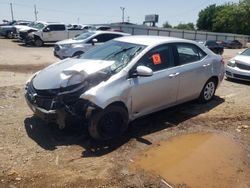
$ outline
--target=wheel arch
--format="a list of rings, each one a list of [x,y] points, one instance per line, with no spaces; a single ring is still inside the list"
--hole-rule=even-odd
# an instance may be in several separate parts
[[[40,36],[34,34],[34,40],[39,39],[42,41],[43,41]]]
[[[115,101],[111,103],[104,108],[106,108],[110,106],[120,106],[124,108],[124,110],[125,108],[128,113],[128,109],[124,102],[120,101]]]
[[[212,76],[206,81],[208,81],[212,79],[216,81],[216,89],[217,89],[219,81],[219,78],[216,76]]]

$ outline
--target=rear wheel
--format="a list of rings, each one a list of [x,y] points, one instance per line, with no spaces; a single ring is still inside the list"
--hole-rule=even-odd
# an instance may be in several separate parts
[[[127,111],[124,107],[117,105],[112,105],[105,108],[105,109],[94,114],[89,121],[89,124],[88,129],[89,133],[94,139],[101,140],[106,140],[114,138],[122,135],[127,128],[128,124],[128,115]]]
[[[83,54],[85,52],[80,51],[75,52],[72,56],[73,57],[77,57]]]
[[[208,80],[204,86],[200,94],[200,97],[199,98],[202,103],[205,103],[211,101],[214,96],[216,90],[217,84],[217,83],[216,79],[212,78]]]
[[[43,46],[43,41],[40,39],[35,39],[34,43],[36,47],[40,47]]]

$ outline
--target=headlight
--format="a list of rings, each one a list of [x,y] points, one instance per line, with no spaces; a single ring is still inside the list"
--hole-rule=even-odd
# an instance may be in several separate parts
[[[227,65],[233,67],[235,67],[236,66],[235,61],[236,60],[230,60]]]
[[[60,45],[62,48],[69,48],[73,45],[71,44],[64,44]]]
[[[68,79],[67,86],[75,85],[80,83],[83,82],[85,76],[83,74],[79,73],[80,74],[76,74],[72,76]]]
[[[26,81],[26,85],[30,83],[30,81],[41,71],[39,71],[35,73]]]

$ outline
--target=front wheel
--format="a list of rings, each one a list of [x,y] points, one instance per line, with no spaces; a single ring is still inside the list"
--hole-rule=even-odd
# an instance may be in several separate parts
[[[105,108],[105,109],[94,114],[93,115],[89,121],[89,124],[88,129],[89,133],[94,139],[101,140],[106,140],[114,138],[120,136],[124,133],[128,126],[128,114],[127,110],[123,107],[118,105],[112,105]]]
[[[36,47],[40,47],[43,46],[43,41],[40,39],[35,39],[34,43]]]
[[[216,89],[217,83],[215,79],[213,78],[212,78],[208,80],[204,86],[200,94],[200,97],[199,98],[202,103],[205,103],[211,101],[214,96]]]

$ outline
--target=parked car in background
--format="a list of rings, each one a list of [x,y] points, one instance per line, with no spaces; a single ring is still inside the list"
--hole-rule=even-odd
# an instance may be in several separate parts
[[[3,26],[12,25],[17,21],[13,20],[14,21],[3,20],[3,23],[0,24],[0,26]]]
[[[35,27],[36,23],[37,22],[31,22],[27,25],[20,25],[14,26],[14,30],[12,34],[12,38],[18,38],[19,34],[19,31],[22,30],[27,30]]]
[[[229,61],[226,66],[226,77],[228,78],[237,79],[241,80],[250,81],[250,48],[249,48],[244,51],[240,53],[236,56],[230,60]]]
[[[12,25],[8,25],[0,26],[0,36],[4,36],[6,38],[13,38],[14,35],[12,34],[17,31],[15,30],[17,29],[27,25],[31,23],[30,21],[14,21]]]
[[[67,123],[76,120],[82,121],[83,125],[87,126],[91,136],[96,139],[110,139],[121,135],[127,128],[130,121],[151,113],[191,100],[198,98],[203,102],[207,102],[212,99],[217,88],[223,79],[224,75],[224,65],[221,57],[213,53],[204,46],[192,41],[168,37],[150,36],[125,36],[110,41],[96,47],[86,52],[78,58],[70,58],[63,60],[59,63],[53,64],[35,74],[31,79],[27,81],[25,97],[28,105],[35,114],[45,120],[58,123],[60,128],[64,128]]]
[[[88,30],[92,28],[94,26],[88,25],[74,24],[71,24],[67,25],[68,30]]]
[[[204,45],[210,49],[212,51],[217,54],[222,55],[224,51],[224,47],[216,42],[217,41],[210,40],[206,41],[200,41],[198,42]]]
[[[63,40],[56,43],[54,49],[54,55],[59,58],[62,59],[69,57],[72,57],[80,55],[97,45],[103,44],[103,43],[118,37],[126,36],[130,34],[128,34],[116,32],[106,31],[91,31],[82,34],[72,39]]]
[[[68,30],[66,25],[62,23],[50,22],[46,22],[48,23],[45,23],[43,28],[42,28],[37,31],[29,33],[27,38],[26,41],[27,44],[33,44],[38,47],[44,46],[42,45],[45,43],[54,43],[61,40],[72,38],[86,31],[82,30]]]
[[[93,29],[99,31],[106,31],[111,30],[111,27],[109,26],[104,26],[100,25],[98,26],[94,26]]]
[[[17,30],[17,38],[21,41],[25,43],[26,43],[28,39],[27,38],[29,33],[37,31],[45,27],[46,23],[47,22],[38,21],[36,22],[35,23],[32,27],[30,27],[22,28]]]
[[[221,41],[220,43],[224,48],[237,49],[241,49],[243,47],[242,43],[237,40],[231,40],[233,41],[228,40],[226,41]]]

